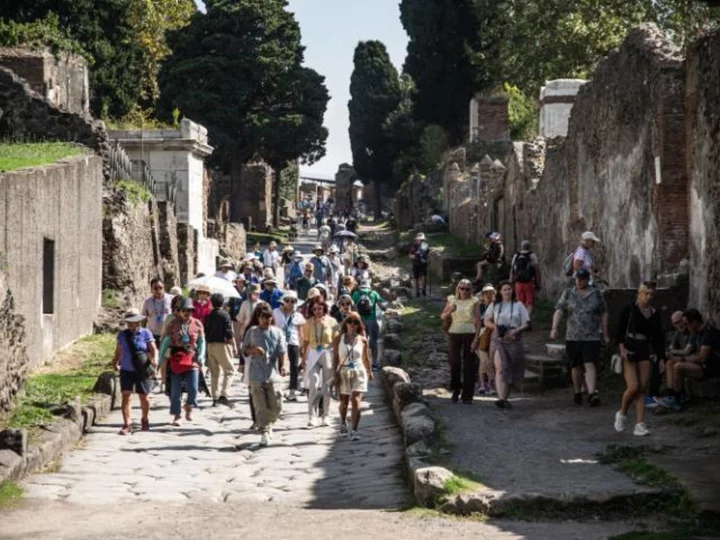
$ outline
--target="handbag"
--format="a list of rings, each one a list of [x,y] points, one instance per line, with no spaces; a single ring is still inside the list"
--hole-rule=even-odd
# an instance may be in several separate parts
[[[194,367],[194,353],[186,351],[176,351],[170,358],[170,368],[172,372],[177,375],[183,374],[193,369]]]
[[[478,349],[482,352],[489,352],[492,334],[492,332],[486,327],[482,328],[480,336],[478,345]]]
[[[618,352],[612,355],[610,362],[610,367],[612,372],[618,374],[623,374],[623,361],[622,357]],[[632,316],[632,310],[628,318],[628,323],[626,327],[625,337],[626,339],[629,332]]]
[[[147,353],[144,351],[137,349],[134,339],[133,333],[129,330],[125,330],[124,333],[127,344],[131,353],[131,360],[137,377],[141,380],[145,380],[154,376],[155,374],[155,369],[153,365],[149,360]]]

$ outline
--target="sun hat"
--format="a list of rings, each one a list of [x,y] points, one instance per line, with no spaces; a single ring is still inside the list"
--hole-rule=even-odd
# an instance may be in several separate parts
[[[269,244],[269,248],[271,249],[275,247],[277,247],[277,243],[275,241],[271,241]]]
[[[179,295],[182,295],[182,290],[180,287],[176,286],[175,286],[170,289],[170,294],[175,296]]]
[[[263,274],[264,279],[272,277],[275,277],[274,273],[272,269],[268,267],[264,269]]]
[[[218,268],[222,269],[223,268],[232,268],[233,265],[232,264],[228,259],[221,259],[218,265]]]
[[[325,251],[322,245],[320,244],[316,244],[313,249],[313,252],[320,251],[324,252]]]
[[[294,252],[294,247],[291,245],[287,245],[283,247],[283,252]]]
[[[329,253],[333,253],[335,254],[339,253],[339,248],[335,245],[333,244],[329,249]]]
[[[195,310],[195,306],[192,299],[190,298],[185,298],[181,304],[179,309],[184,310],[193,311]]]
[[[273,276],[266,276],[263,281],[264,284],[273,284],[277,285],[277,279]]]
[[[416,235],[415,240],[426,240],[426,237],[424,233],[422,232],[421,232]]]
[[[498,232],[492,232],[489,236],[490,239],[494,241],[500,240],[501,238],[501,234]]]
[[[601,240],[591,231],[586,231],[582,233],[581,238],[582,241],[590,240],[601,244]]]
[[[313,298],[321,295],[320,291],[317,287],[313,287],[309,289],[307,294],[306,301],[308,301]]]
[[[344,293],[345,294],[341,294],[338,299],[337,302],[339,304],[344,300],[349,300],[351,304],[355,304],[354,303],[350,294]]]
[[[307,262],[309,263],[306,263],[304,268],[305,268],[306,272],[308,270],[310,270],[314,271],[314,267],[313,263]]]
[[[582,268],[575,271],[574,276],[575,278],[586,279],[590,277],[590,272],[586,268]]]
[[[206,285],[201,285],[196,288],[196,292],[198,293],[203,292],[210,294],[211,294],[211,292],[210,288]]]
[[[235,281],[241,281],[246,282],[247,280],[247,279],[243,273],[241,273],[237,274]]]
[[[296,291],[288,290],[289,291],[285,291],[281,299],[281,301],[285,302],[287,300],[292,299],[297,300],[298,298]]]
[[[125,311],[124,317],[124,322],[143,322],[147,317],[143,316],[137,308],[130,308]]]
[[[293,256],[293,260],[297,261],[301,261],[303,260],[303,256],[302,254],[298,252],[294,252]]]
[[[363,279],[362,281],[361,279],[360,286],[362,288],[370,288],[371,286],[371,281],[368,279]]]
[[[482,288],[481,293],[491,292],[495,294],[497,292],[493,285],[491,284],[487,284],[489,285],[486,285]]]

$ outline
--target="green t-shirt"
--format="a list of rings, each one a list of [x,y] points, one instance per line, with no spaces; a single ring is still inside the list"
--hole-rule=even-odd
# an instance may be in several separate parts
[[[375,321],[377,321],[376,307],[378,302],[382,302],[382,297],[375,291],[371,289],[356,289],[352,294],[352,299],[357,310],[357,308],[361,297],[367,295],[371,303],[371,312],[368,316],[363,314],[358,311],[364,323]]]

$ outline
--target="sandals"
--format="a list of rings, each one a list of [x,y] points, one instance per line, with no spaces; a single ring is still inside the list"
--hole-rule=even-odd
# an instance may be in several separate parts
[[[126,424],[119,430],[118,434],[121,435],[130,435],[133,433],[131,424]]]
[[[180,416],[178,415],[177,417],[176,415],[171,423],[171,425],[176,427],[181,425],[180,422]]]
[[[502,399],[498,399],[495,403],[496,406],[501,409],[511,409],[512,407],[511,403],[509,401]]]

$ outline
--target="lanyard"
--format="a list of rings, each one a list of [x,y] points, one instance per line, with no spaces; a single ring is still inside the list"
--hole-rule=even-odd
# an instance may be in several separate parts
[[[346,364],[349,369],[355,369],[356,365],[354,356],[355,352],[354,348],[356,344],[357,340],[357,336],[355,336],[350,344],[346,340],[347,350],[347,357]]]
[[[317,320],[315,320],[314,323],[314,329],[316,340],[316,348],[319,350],[323,347],[322,340],[323,333],[324,329],[324,325],[321,323],[319,327],[320,328],[320,332],[318,334],[318,327]]]
[[[190,343],[191,340],[190,335],[190,331],[191,325],[188,321],[188,323],[182,323],[180,329],[180,331],[183,343]]]

